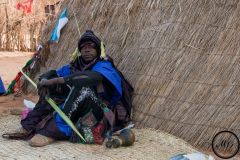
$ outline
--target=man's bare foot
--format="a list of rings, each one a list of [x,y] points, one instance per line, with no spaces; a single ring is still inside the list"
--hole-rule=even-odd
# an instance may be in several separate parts
[[[33,147],[40,147],[48,145],[54,142],[55,140],[52,138],[44,136],[40,134],[36,134],[29,142],[29,145]]]

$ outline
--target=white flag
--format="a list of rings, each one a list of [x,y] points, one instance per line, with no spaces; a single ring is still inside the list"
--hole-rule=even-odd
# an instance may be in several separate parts
[[[60,32],[62,28],[66,25],[68,21],[67,14],[67,9],[65,8],[61,14],[55,28],[54,29],[51,35],[51,39],[49,40],[53,41],[58,42],[60,37]]]

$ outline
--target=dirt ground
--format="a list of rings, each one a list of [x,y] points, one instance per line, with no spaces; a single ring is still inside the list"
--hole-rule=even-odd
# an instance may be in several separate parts
[[[37,148],[33,148],[28,145],[28,142],[24,141],[6,140],[0,137],[0,159],[44,159],[158,159],[162,160],[169,159],[171,156],[182,153],[196,152],[196,149],[182,140],[166,133],[149,129],[134,129],[136,136],[136,141],[134,146],[124,148],[124,147],[117,149],[107,149],[103,144],[102,146],[96,145],[90,145],[74,144],[67,142],[59,142],[45,147]],[[26,99],[35,102],[37,101],[38,97],[33,95],[22,95],[18,96],[10,95],[0,97],[0,134],[3,134],[4,132],[11,131],[19,127],[20,115],[21,111],[24,109],[23,100]],[[6,88],[11,82],[19,71],[18,68],[21,68],[26,62],[31,57],[32,53],[22,53],[0,52],[0,74]],[[214,155],[213,153],[209,152],[209,154]]]
[[[33,53],[25,52],[0,52],[0,75],[3,82],[6,90],[8,86],[15,77],[17,73],[18,73],[20,68],[22,68],[25,64],[31,57]],[[15,95],[12,95],[8,96],[4,96],[0,97],[0,114],[3,115],[7,115],[11,113],[9,112],[15,112],[16,114],[20,112],[23,108],[24,107],[23,103],[23,99],[30,99],[35,100],[37,97],[30,95],[26,97],[21,96],[19,97],[13,96]]]
[[[25,52],[0,52],[0,75],[5,86],[6,89],[7,87],[15,77],[16,75],[19,71],[31,57],[33,53]]]

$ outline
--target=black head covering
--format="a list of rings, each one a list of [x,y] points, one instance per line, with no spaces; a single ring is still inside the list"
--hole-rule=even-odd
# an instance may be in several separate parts
[[[86,30],[86,31],[81,37],[78,42],[78,47],[79,51],[81,51],[81,47],[80,47],[84,42],[89,41],[93,42],[96,46],[95,48],[97,51],[97,53],[100,57],[101,51],[101,43],[100,39],[96,36],[92,30]]]

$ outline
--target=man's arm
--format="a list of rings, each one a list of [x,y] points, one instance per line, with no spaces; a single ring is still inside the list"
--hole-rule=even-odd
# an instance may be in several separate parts
[[[102,75],[97,72],[91,71],[85,71],[83,72],[77,72],[69,76],[63,77],[59,77],[47,80],[48,79],[43,79],[39,82],[38,87],[47,86],[49,86],[55,84],[63,84],[65,83],[70,85],[79,86],[96,85],[103,80],[103,79]]]
[[[65,77],[64,78],[65,83],[70,85],[79,86],[95,86],[100,82],[102,82],[103,78],[103,77],[100,73],[92,71],[85,71],[83,72],[77,72],[69,76]]]

